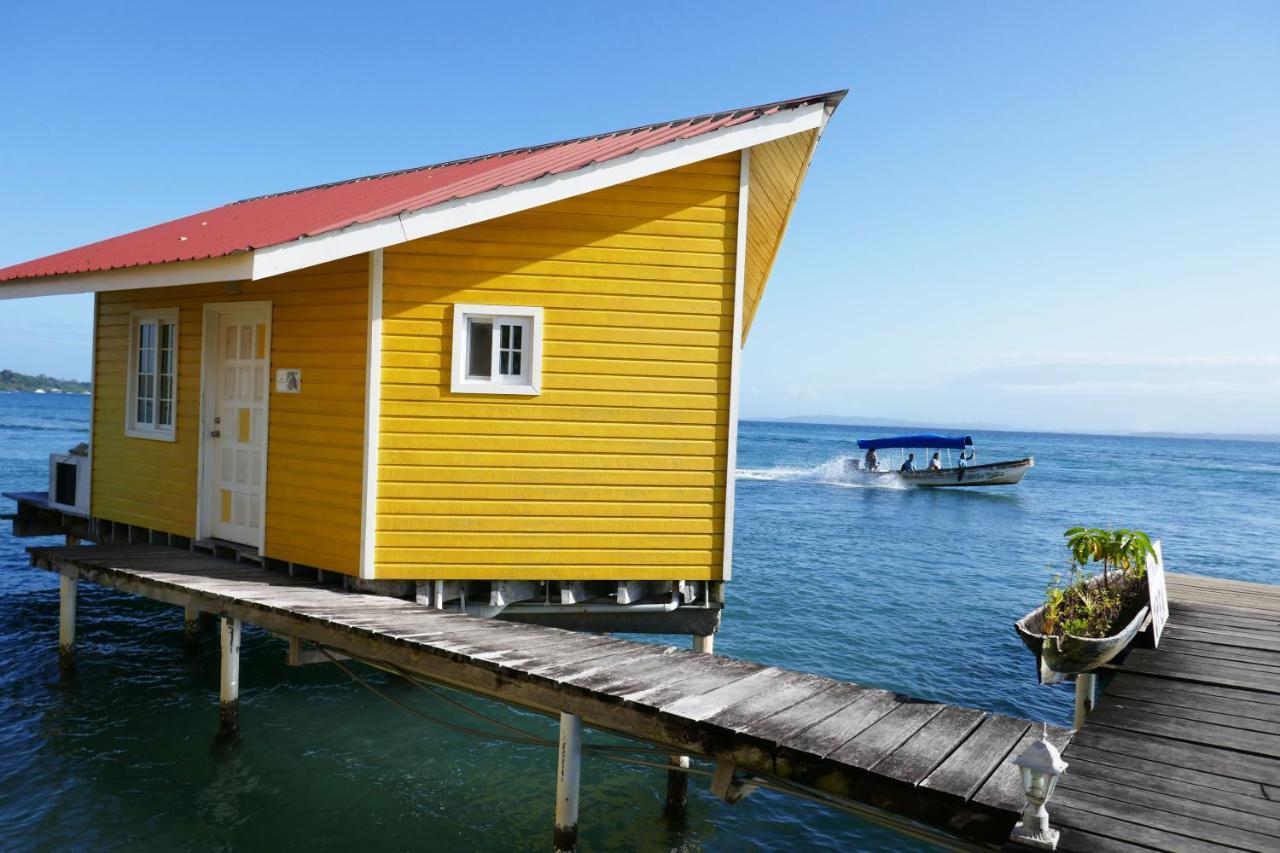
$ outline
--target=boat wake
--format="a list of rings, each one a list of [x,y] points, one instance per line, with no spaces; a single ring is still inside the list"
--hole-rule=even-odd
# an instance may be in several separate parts
[[[858,457],[846,454],[841,454],[827,461],[811,467],[800,467],[778,466],[770,468],[740,468],[736,470],[736,479],[743,480],[794,482],[807,482],[849,488],[905,489],[909,488],[898,476],[870,476],[850,469],[848,462]]]

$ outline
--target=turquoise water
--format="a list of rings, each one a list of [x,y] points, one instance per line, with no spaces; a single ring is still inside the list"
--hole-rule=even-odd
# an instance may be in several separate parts
[[[253,630],[246,635],[242,666],[243,742],[232,752],[211,750],[219,666],[211,634],[195,657],[182,655],[181,618],[174,609],[86,585],[82,586],[78,676],[64,684],[56,669],[57,581],[27,567],[23,547],[2,524],[0,540],[0,845],[7,849],[324,850],[544,850],[550,843],[554,754],[543,748],[492,744],[432,726],[377,699],[329,666],[285,668],[281,643]],[[982,460],[1035,455],[1038,466],[1012,490],[938,492],[857,485],[839,475],[852,437],[889,430],[745,422],[741,429],[734,577],[716,651],[948,701],[1065,724],[1070,719],[1070,688],[1036,686],[1033,663],[1012,632],[1011,621],[1036,604],[1050,563],[1062,561],[1061,530],[1078,523],[1140,526],[1162,540],[1169,569],[1280,583],[1274,548],[1280,532],[1280,444],[1008,433],[975,433]],[[818,848],[902,850],[915,843],[804,801],[764,791],[731,808],[711,799],[695,781],[687,828],[674,832],[660,818],[665,773],[588,758],[583,771],[583,849],[741,850]],[[47,478],[47,454],[87,439],[88,398],[0,394],[0,489],[40,488]],[[381,687],[442,717],[470,725],[475,721],[406,685],[373,678]],[[474,705],[552,737],[555,728],[539,717],[476,701]]]

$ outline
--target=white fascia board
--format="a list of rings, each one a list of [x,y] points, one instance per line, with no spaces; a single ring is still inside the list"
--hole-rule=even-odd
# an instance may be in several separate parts
[[[501,188],[467,198],[442,203],[416,212],[405,213],[254,251],[253,280],[280,274],[470,225],[566,199],[758,145],[822,126],[826,118],[825,104],[818,103],[638,152],[563,174],[550,175],[509,188]]]
[[[253,270],[252,253],[242,252],[217,258],[149,265],[123,269],[39,277],[8,284],[0,283],[0,300],[27,297],[129,290],[205,283],[250,280]]]

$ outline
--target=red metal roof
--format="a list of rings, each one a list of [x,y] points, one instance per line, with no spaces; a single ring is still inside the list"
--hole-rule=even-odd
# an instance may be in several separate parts
[[[0,269],[0,282],[64,274],[91,272],[171,262],[215,258],[283,243],[532,181],[548,175],[565,173],[655,147],[759,119],[770,114],[821,102],[838,103],[840,92],[711,114],[473,158],[377,175],[244,200],[59,253]]]

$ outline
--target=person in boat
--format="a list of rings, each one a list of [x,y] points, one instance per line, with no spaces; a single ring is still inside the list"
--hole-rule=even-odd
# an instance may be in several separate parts
[[[914,459],[914,453],[910,453],[905,461],[900,468],[900,472],[910,472],[916,470]]]
[[[963,481],[964,476],[967,465],[966,457],[964,452],[962,449],[958,457],[957,467],[958,469],[958,475],[957,482]],[[968,459],[972,459],[972,452],[970,452]]]
[[[935,451],[928,465],[928,470],[942,470],[942,465],[940,459],[940,452]]]
[[[878,460],[875,448],[871,448],[866,452],[864,459],[864,463],[866,471],[876,471],[878,468]]]

